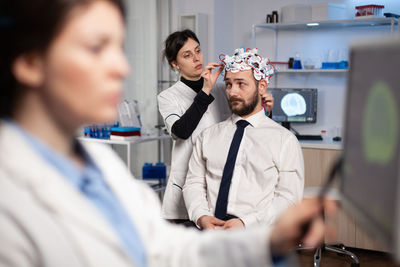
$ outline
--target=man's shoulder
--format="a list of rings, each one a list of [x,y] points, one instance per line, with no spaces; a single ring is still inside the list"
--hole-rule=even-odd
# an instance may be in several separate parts
[[[268,117],[264,117],[266,118],[261,122],[259,127],[258,128],[262,131],[271,132],[271,131],[276,134],[277,134],[283,138],[295,138],[297,141],[297,139],[293,133],[289,130],[273,120]]]
[[[208,136],[212,136],[215,140],[215,138],[222,137],[222,134],[223,132],[226,128],[227,127],[232,124],[232,120],[230,116],[229,118],[225,120],[218,123],[212,125],[203,130],[200,135],[203,137],[201,138],[205,138]]]

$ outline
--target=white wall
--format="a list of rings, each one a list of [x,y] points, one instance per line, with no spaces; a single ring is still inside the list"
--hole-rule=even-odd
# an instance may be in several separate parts
[[[178,30],[178,18],[179,14],[190,13],[202,13],[206,15],[208,20],[207,29],[208,27],[208,40],[200,40],[202,48],[206,50],[206,54],[205,61],[209,62],[214,60],[214,43],[215,45],[214,36],[214,0],[204,0],[200,1],[188,0],[171,0],[171,7],[172,25],[171,32]]]
[[[158,53],[157,38],[157,29],[156,0],[148,0],[144,1],[138,0],[130,0],[126,1],[128,13],[127,16],[127,24],[125,48],[128,60],[131,67],[131,72],[124,85],[124,99],[133,99],[138,100],[141,114],[141,120],[143,125],[142,134],[153,130],[157,122],[158,111],[156,103],[157,87],[157,74],[158,66],[157,57]],[[133,164],[135,176],[141,176],[141,168],[144,162],[156,162],[158,157],[158,148],[156,142],[137,145],[133,149]],[[124,153],[120,154],[124,157]]]
[[[247,47],[252,47],[251,30],[253,24],[260,24],[265,22],[265,16],[275,10],[279,13],[282,6],[295,3],[306,3],[327,2],[344,4],[348,7],[346,11],[348,18],[352,18],[355,13],[354,6],[359,5],[371,4],[370,0],[283,0],[277,1],[267,0],[209,0],[205,1],[189,0],[175,0],[174,15],[183,12],[207,12],[209,16],[209,34],[208,49],[209,53],[208,61],[216,61],[220,53],[232,53],[234,49],[242,46]],[[277,60],[287,61],[289,57],[293,57],[296,52],[300,53],[302,59],[313,58],[317,61],[330,49],[341,51],[347,51],[351,41],[366,39],[378,39],[389,35],[389,27],[377,27],[375,28],[346,28],[327,30],[314,29],[309,31],[279,31],[278,36],[278,49]],[[317,123],[304,126],[294,124],[293,126],[303,134],[319,134],[321,130],[329,131],[336,127],[342,127],[345,110],[346,84],[346,74],[322,74],[292,75],[284,74],[274,77],[275,81],[271,83],[271,87],[319,88]],[[260,30],[257,35],[257,46],[261,55],[274,58],[274,32],[269,30]],[[378,0],[372,2],[385,5],[385,12],[390,12],[400,14],[400,0]],[[211,39],[215,42],[210,44]]]
[[[236,20],[235,14],[236,9],[236,5],[233,5],[231,0],[216,0],[214,5],[215,11],[215,30],[214,34],[215,46],[214,45],[215,50],[211,53],[215,56],[213,56],[212,61],[216,61],[221,53],[226,54],[233,52],[235,48],[235,37],[237,37],[233,34],[235,31],[235,25],[234,21]]]

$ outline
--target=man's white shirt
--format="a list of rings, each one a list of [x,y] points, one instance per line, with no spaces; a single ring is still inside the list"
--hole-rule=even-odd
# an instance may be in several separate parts
[[[277,216],[293,204],[301,200],[304,187],[304,163],[301,148],[297,139],[292,133],[266,116],[262,110],[246,119],[250,124],[245,129],[236,160],[229,193],[227,213],[239,217],[244,223],[246,227],[257,224],[272,224]],[[236,122],[242,118],[234,114],[229,119],[208,128],[201,133],[195,144],[189,164],[189,169],[183,190],[184,198],[190,219],[195,222],[203,215],[214,216],[216,202],[223,172],[229,150],[236,128]]]

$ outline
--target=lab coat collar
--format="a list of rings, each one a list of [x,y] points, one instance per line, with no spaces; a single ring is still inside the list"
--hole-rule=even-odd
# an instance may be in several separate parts
[[[178,81],[175,85],[175,87],[182,96],[184,96],[188,97],[192,101],[197,94],[194,90],[181,81]]]
[[[128,261],[131,261],[111,228],[102,217],[102,216],[88,200],[54,168],[45,162],[46,161],[37,154],[16,129],[10,126],[7,122],[0,120],[0,151],[0,168],[5,170],[19,186],[28,187],[38,201],[63,224],[77,226],[83,228],[86,233],[91,233],[97,238],[101,239],[113,249],[124,255]],[[81,214],[85,214],[84,218]]]
[[[265,114],[263,108],[262,110],[245,119],[235,114],[232,114],[232,120],[233,124],[237,124],[235,123],[240,120],[245,120],[250,123],[251,126],[254,127],[260,127],[263,122],[268,118]]]

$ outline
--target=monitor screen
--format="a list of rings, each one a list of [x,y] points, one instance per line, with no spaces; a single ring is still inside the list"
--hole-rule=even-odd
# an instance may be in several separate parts
[[[303,89],[285,88],[272,88],[267,90],[273,95],[274,99],[274,106],[272,110],[272,120],[279,122],[307,123],[315,123],[317,115],[317,89],[301,88]]]
[[[399,196],[399,182],[400,144],[399,140],[400,132],[400,42],[386,44],[374,45],[359,45],[352,48],[350,55],[351,66],[349,75],[346,117],[346,129],[344,141],[344,161],[342,183],[342,192],[344,205],[361,225],[367,230],[374,239],[379,240],[388,248],[394,248],[397,229],[397,211]]]

